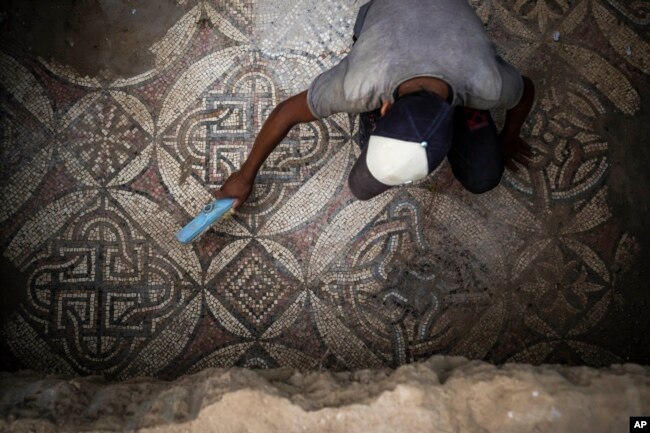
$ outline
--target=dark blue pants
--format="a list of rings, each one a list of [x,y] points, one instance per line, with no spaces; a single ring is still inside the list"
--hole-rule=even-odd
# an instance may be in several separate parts
[[[465,107],[456,107],[454,114],[454,130],[452,144],[446,156],[451,166],[453,174],[466,189],[475,194],[486,192],[496,187],[499,183],[504,171],[504,161],[496,127],[488,110],[477,110]],[[358,142],[362,149],[366,146],[380,116],[380,109],[360,114]],[[353,31],[353,45],[361,33],[366,15],[372,3],[371,0],[360,8]],[[445,155],[440,155],[441,162]]]
[[[504,161],[496,127],[488,110],[477,110],[465,107],[456,107],[454,114],[454,126],[453,139],[447,157],[455,177],[470,192],[477,194],[489,191],[498,185],[504,172]],[[361,113],[359,125],[358,143],[363,150],[366,145],[380,115],[379,109],[371,112]],[[441,155],[440,160],[445,156]]]

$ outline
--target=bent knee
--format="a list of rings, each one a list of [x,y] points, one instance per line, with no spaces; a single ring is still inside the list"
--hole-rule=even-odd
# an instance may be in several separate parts
[[[481,194],[489,191],[495,188],[499,184],[501,179],[500,178],[496,179],[478,181],[466,182],[461,182],[464,188],[474,194]]]

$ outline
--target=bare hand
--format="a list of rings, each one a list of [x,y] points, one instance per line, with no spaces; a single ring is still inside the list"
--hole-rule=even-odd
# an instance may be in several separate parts
[[[234,198],[235,202],[232,208],[236,209],[244,203],[250,195],[252,191],[254,180],[246,176],[240,171],[232,173],[220,189],[214,194],[218,198]]]
[[[502,132],[499,137],[502,148],[505,166],[514,171],[518,171],[518,168],[514,161],[518,162],[524,166],[528,166],[533,155],[532,150],[529,144],[517,134],[510,134]]]

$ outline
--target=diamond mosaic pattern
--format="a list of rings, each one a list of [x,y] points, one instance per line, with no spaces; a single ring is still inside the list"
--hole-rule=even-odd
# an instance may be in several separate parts
[[[622,229],[609,203],[610,144],[599,126],[605,113],[638,116],[650,71],[646,5],[615,0],[471,0],[504,57],[537,81],[538,97],[524,134],[536,152],[531,165],[506,174],[498,189],[478,197],[461,190],[445,164],[425,181],[360,203],[352,197],[344,181],[358,152],[354,141],[357,118],[344,114],[295,128],[263,167],[251,199],[232,219],[219,223],[189,247],[178,244],[173,234],[210,200],[214,191],[242,162],[266,116],[279,101],[307,87],[313,77],[337,63],[350,47],[352,26],[359,3],[352,0],[292,1],[267,0],[216,2],[205,0],[185,3],[186,13],[151,49],[156,62],[149,72],[108,82],[103,77],[81,77],[67,66],[0,52],[1,124],[2,158],[0,221],[3,255],[26,277],[26,299],[2,331],[11,353],[25,368],[77,374],[99,374],[119,379],[141,375],[171,377],[213,366],[278,367],[349,369],[398,365],[441,352],[497,361],[611,363],[625,358],[590,335],[610,312],[624,304],[616,280],[634,263],[639,243]],[[51,91],[48,79],[57,82],[57,92]]]

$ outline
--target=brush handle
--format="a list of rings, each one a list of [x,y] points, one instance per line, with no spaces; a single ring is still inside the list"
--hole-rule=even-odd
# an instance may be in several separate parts
[[[176,234],[178,241],[184,244],[190,243],[210,227],[214,222],[220,218],[231,209],[236,199],[219,199],[205,206],[201,212],[196,217],[180,230]]]

